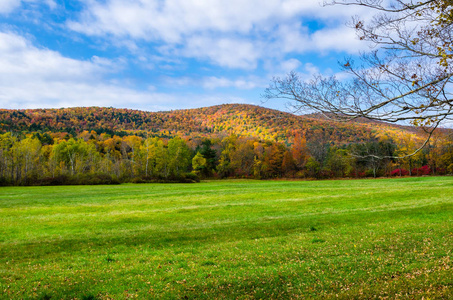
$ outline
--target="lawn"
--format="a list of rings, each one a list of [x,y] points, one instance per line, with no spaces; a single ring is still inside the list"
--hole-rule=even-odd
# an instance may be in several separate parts
[[[129,184],[110,186],[7,187],[0,187],[0,298],[5,299],[218,299],[240,299],[357,298],[440,299],[453,298],[453,176],[396,179],[317,181],[210,181],[197,184]]]

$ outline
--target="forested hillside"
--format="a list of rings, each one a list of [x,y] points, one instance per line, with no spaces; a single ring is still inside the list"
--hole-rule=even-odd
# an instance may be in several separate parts
[[[0,110],[0,183],[5,184],[48,184],[168,181],[187,181],[210,177],[271,178],[287,177],[308,178],[354,177],[397,175],[422,175],[453,172],[453,142],[445,130],[437,132],[431,140],[430,145],[416,155],[403,160],[370,158],[369,155],[386,156],[404,155],[412,152],[417,148],[424,136],[414,128],[375,122],[335,123],[319,116],[300,116],[256,106],[233,104],[196,109],[161,112],[148,112],[125,109],[91,107],[81,108],[18,110]]]
[[[5,132],[66,132],[74,136],[85,130],[120,135],[132,134],[171,137],[175,136],[186,137],[202,136],[209,137],[233,133],[246,136],[251,136],[265,140],[289,142],[296,134],[305,134],[308,140],[326,139],[335,144],[346,144],[369,140],[377,136],[387,135],[392,138],[399,138],[402,132],[415,133],[408,127],[394,126],[383,123],[339,123],[330,121],[317,116],[297,116],[292,114],[257,106],[240,104],[229,104],[196,109],[180,110],[164,112],[148,112],[136,110],[95,107],[66,108],[60,109],[0,110],[0,131]]]

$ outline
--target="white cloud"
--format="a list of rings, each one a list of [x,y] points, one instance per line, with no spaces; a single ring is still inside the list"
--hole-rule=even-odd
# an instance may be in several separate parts
[[[85,3],[84,10],[65,25],[80,33],[105,39],[115,47],[128,50],[129,63],[95,56],[86,60],[78,60],[63,56],[58,52],[36,46],[23,37],[11,32],[0,32],[0,108],[88,106],[108,106],[150,109],[161,109],[202,106],[231,102],[245,102],[245,100],[224,94],[215,94],[217,89],[253,90],[267,87],[269,80],[261,68],[273,75],[283,74],[295,68],[308,75],[320,71],[314,66],[289,57],[293,54],[312,52],[327,53],[332,50],[354,53],[363,45],[355,39],[354,32],[342,25],[358,8],[333,7],[321,8],[318,0],[209,0],[79,0]],[[142,70],[180,77],[167,81],[179,86],[203,88],[208,96],[184,94],[185,102],[181,104],[183,88],[180,95],[159,93],[159,82],[143,82],[143,78],[135,77],[144,85],[150,85],[150,89],[138,90],[124,78],[115,81],[107,78],[123,75],[119,71],[133,64]],[[235,75],[233,79],[224,74],[212,74],[213,70],[205,64],[204,75],[194,79],[181,75],[181,70],[191,68],[192,61],[185,58],[192,58],[222,67],[253,71],[260,76]],[[39,15],[43,7],[63,9],[55,0],[0,0],[0,15],[18,11],[22,7]],[[307,21],[320,21],[316,31]]]
[[[0,3],[0,13],[4,14],[9,13],[20,6],[21,4],[21,0],[1,0]]]
[[[217,39],[210,37],[193,37],[187,41],[185,48],[177,52],[182,55],[188,57],[194,57],[202,59],[206,58],[215,64],[225,67],[247,69],[253,69],[256,67],[261,49],[248,40],[239,39],[221,38]]]
[[[81,80],[82,79],[92,79],[91,77],[104,71],[106,65],[113,66],[110,61],[96,57],[93,57],[92,61],[81,61],[75,60],[61,56],[58,52],[51,51],[46,49],[38,49],[25,39],[12,33],[6,33],[0,32],[0,74],[3,84],[10,81],[14,81],[16,76],[21,76],[22,80],[34,79],[63,81],[69,79]]]
[[[139,92],[126,88],[121,88],[105,80],[104,76],[113,70],[117,70],[120,66],[109,60],[97,57],[84,61],[71,59],[63,56],[57,52],[46,49],[40,49],[34,46],[26,39],[13,33],[0,32],[0,107],[5,108],[43,107],[90,106],[96,105],[103,106],[140,106],[144,107],[153,105],[154,97],[164,102],[168,100],[161,95]]]
[[[111,38],[116,44],[118,40],[159,43],[160,47],[156,48],[163,53],[181,55],[208,61],[219,66],[232,68],[253,69],[257,67],[260,60],[269,57],[281,57],[289,53],[303,53],[309,51],[326,51],[333,50],[357,53],[357,44],[354,32],[343,25],[354,13],[364,15],[363,8],[356,6],[335,6],[321,7],[320,0],[232,0],[228,1],[220,0],[201,1],[197,0],[108,0],[104,1],[86,0],[86,9],[77,20],[70,21],[66,24],[73,30],[89,35]],[[301,24],[317,19],[322,21],[324,25],[315,32],[310,32],[309,26]]]
[[[168,86],[184,87],[185,86],[198,86],[202,87],[207,90],[214,90],[220,88],[233,88],[243,90],[249,90],[257,88],[265,88],[268,84],[268,78],[261,78],[253,76],[243,77],[232,79],[226,77],[208,76],[209,77],[197,78],[186,77],[174,78],[165,78],[165,84]]]
[[[55,0],[47,0],[43,1],[47,4],[47,7],[48,5],[50,9],[55,9],[57,6],[57,2],[56,4]]]
[[[305,73],[310,77],[314,76],[312,75],[320,74],[320,69],[311,63],[306,63],[304,67]]]
[[[349,54],[356,54],[363,50],[369,49],[368,44],[358,39],[354,30],[345,26],[337,27],[332,28],[328,27],[320,29],[310,34],[309,32],[309,28],[298,23],[294,23],[292,24],[284,24],[278,27],[278,28],[274,34],[276,42],[275,46],[281,48],[283,53],[289,53],[293,52],[298,53],[304,53],[310,51],[325,53],[332,51],[343,51]]]
[[[166,110],[176,108],[191,108],[233,102],[245,102],[245,100],[225,95],[191,95],[169,94],[157,92],[153,86],[143,91],[128,87],[124,80],[117,82],[106,79],[110,73],[121,69],[121,62],[113,61],[98,57],[94,57],[90,60],[77,60],[65,57],[59,53],[51,50],[38,48],[25,38],[14,33],[8,32],[0,32],[0,107],[13,109],[26,108],[39,108],[89,106],[109,106],[133,108],[147,110]],[[208,78],[205,82],[206,87],[217,85],[232,85],[245,88],[252,84],[244,80],[238,80],[232,84],[222,83],[223,79]],[[185,99],[185,103],[181,103],[181,99]]]
[[[277,49],[281,49],[281,52],[286,53],[295,52],[301,53],[314,48],[311,44],[310,38],[309,31],[308,27],[302,26],[300,22],[296,22],[294,23],[290,23],[279,25],[276,31],[273,33],[275,41],[274,47],[277,47]]]
[[[288,59],[290,60],[283,61],[280,66],[281,70],[286,73],[291,72],[289,71],[297,70],[302,64],[299,60],[295,59]]]
[[[368,44],[361,41],[356,37],[355,31],[351,29],[339,28],[331,28],[320,30],[314,33],[311,38],[312,44],[315,48],[325,52],[332,50],[337,51],[343,51],[347,52],[351,54],[356,54],[363,50],[369,50]]]
[[[142,0],[131,0],[127,1],[117,0],[110,0],[104,3],[92,1],[87,1],[88,7],[79,22],[70,22],[69,26],[75,30],[90,34],[101,35],[108,33],[117,36],[126,36],[148,40],[159,39],[169,42],[181,41],[183,36],[190,35],[195,32],[203,32],[207,30],[221,32],[235,32],[246,33],[259,23],[267,21],[271,16],[268,12],[277,10],[280,1],[272,0],[268,1],[254,0],[245,1],[241,0],[224,1],[220,0],[203,1],[193,0],[170,0],[164,1]]]
[[[197,0],[166,0],[162,1],[154,0],[109,0],[105,1],[85,0],[87,7],[80,20],[69,22],[68,25],[75,30],[92,35],[102,35],[106,33],[118,36],[126,36],[150,40],[158,38],[168,42],[180,41],[183,36],[191,35],[195,32],[213,31],[222,33],[231,32],[246,34],[254,30],[268,30],[277,24],[299,17],[317,17],[325,19],[343,19],[361,11],[360,7],[329,6],[322,8],[319,0],[269,0],[265,1],[259,0],[232,0],[228,1],[220,0],[201,1]]]
[[[44,2],[50,9],[54,9],[58,6],[54,0],[46,0],[42,1],[38,0],[0,0],[0,14],[6,14],[10,13],[16,9],[18,9],[24,3],[37,3]]]
[[[259,87],[263,87],[262,81],[261,83],[259,79],[239,79],[233,80],[223,77],[219,77],[211,76],[213,77],[208,77],[203,80],[202,86],[207,89],[226,88],[233,87],[239,89],[253,89]]]

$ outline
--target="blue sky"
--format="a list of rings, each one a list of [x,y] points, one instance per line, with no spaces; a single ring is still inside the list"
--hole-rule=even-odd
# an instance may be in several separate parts
[[[356,37],[354,31],[345,25],[353,15],[367,16],[367,12],[359,7],[332,6],[322,7],[319,0],[83,0],[0,0],[0,108],[54,108],[80,106],[109,106],[153,111],[200,107],[228,103],[248,103],[285,110],[285,103],[279,100],[262,103],[261,95],[273,76],[282,76],[293,69],[300,72],[304,79],[316,74],[333,75],[339,72],[337,61],[368,49]]]

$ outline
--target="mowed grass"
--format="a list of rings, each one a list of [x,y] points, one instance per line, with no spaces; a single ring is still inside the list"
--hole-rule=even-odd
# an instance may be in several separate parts
[[[213,181],[196,184],[148,184],[109,186],[17,187],[0,187],[0,298],[6,299],[236,299],[362,298],[453,299],[453,177],[427,177],[394,179],[322,181]]]

